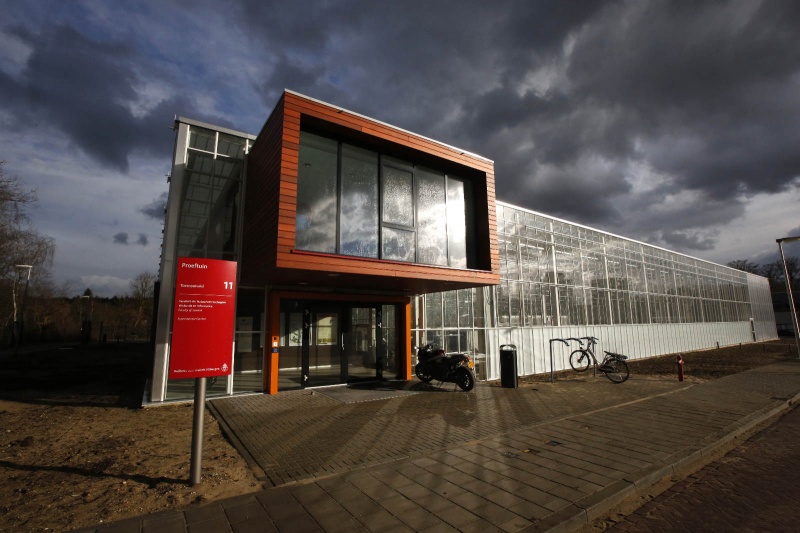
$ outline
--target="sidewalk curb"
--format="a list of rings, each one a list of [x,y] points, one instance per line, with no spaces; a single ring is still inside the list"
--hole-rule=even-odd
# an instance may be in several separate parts
[[[658,462],[601,490],[574,503],[519,531],[526,533],[571,533],[601,517],[626,499],[635,495],[646,496],[646,490],[672,475],[680,474],[687,475],[696,471],[714,460],[717,451],[758,425],[778,417],[800,401],[800,392],[793,397],[744,418],[744,423],[738,425],[730,431],[714,439],[712,443],[698,448],[694,447],[682,450],[670,458]]]

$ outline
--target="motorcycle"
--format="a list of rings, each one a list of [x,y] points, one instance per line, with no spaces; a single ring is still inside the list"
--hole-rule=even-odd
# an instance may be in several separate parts
[[[437,349],[430,343],[418,349],[417,356],[418,362],[415,367],[415,374],[422,381],[427,383],[435,379],[441,382],[452,382],[465,391],[470,391],[475,387],[476,378],[474,371],[474,362],[468,355],[459,353],[446,355],[442,349]]]

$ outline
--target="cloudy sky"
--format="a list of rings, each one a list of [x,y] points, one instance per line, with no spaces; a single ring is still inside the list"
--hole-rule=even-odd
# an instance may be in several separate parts
[[[166,181],[174,139],[173,116],[180,115],[257,134],[284,87],[494,159],[498,199],[723,264],[739,258],[763,263],[776,259],[775,238],[800,234],[800,49],[800,3],[791,0],[691,1],[318,1],[156,0],[150,1],[0,0],[0,160],[6,160],[5,170],[38,190],[39,201],[32,213],[35,226],[57,242],[53,278],[78,294],[88,287],[99,295],[125,294],[130,278],[143,271],[157,272]]]

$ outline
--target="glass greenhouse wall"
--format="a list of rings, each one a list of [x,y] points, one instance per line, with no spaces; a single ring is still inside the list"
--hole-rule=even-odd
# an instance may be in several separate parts
[[[253,136],[187,119],[181,118],[175,122],[176,140],[172,171],[169,178],[170,190],[166,210],[160,274],[161,286],[173,288],[175,283],[175,267],[178,257],[194,257],[238,261],[240,253],[239,229],[245,156],[254,140]],[[258,351],[263,342],[260,336],[260,311],[263,307],[263,291],[255,296],[241,289],[237,299],[237,351],[234,358],[234,371],[232,375],[209,380],[207,392],[209,396],[228,394],[241,390],[250,390],[261,383],[261,359]],[[159,295],[153,380],[151,384],[150,399],[156,401],[192,398],[194,387],[194,379],[168,379],[169,347],[171,340],[171,313],[174,290],[160,290]]]
[[[569,222],[497,201],[497,218],[501,281],[498,286],[417,296],[412,307],[413,343],[418,346],[432,341],[449,352],[466,352],[475,357],[479,379],[499,379],[499,346],[513,343],[517,348],[519,375],[526,375],[568,368],[569,349],[561,343],[552,343],[554,366],[550,362],[551,338],[598,336],[601,349],[623,353],[634,359],[726,345],[778,338],[767,279]]]

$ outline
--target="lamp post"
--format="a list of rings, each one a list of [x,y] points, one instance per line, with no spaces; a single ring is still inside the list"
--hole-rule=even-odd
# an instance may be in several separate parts
[[[20,315],[20,317],[17,322],[17,328],[15,340],[15,349],[20,345],[24,331],[25,308],[29,283],[32,267],[32,265],[27,265],[21,264],[14,267],[17,269],[17,276],[18,282],[21,278],[21,274],[22,270],[27,270],[25,289],[24,289]]]
[[[91,337],[91,321],[93,310],[93,301],[91,295],[85,295],[80,295],[81,303],[80,309],[81,315],[81,322],[80,326],[81,336],[81,344],[89,344]],[[83,299],[88,299],[90,303],[89,318],[85,322],[83,319]]]
[[[788,237],[775,240],[778,244],[782,262],[783,264],[786,282],[791,315],[797,349],[798,351],[798,358],[800,358],[800,329],[798,326],[798,319],[793,297],[790,278],[783,249],[783,243],[794,242],[800,241],[800,236],[793,237]]]

